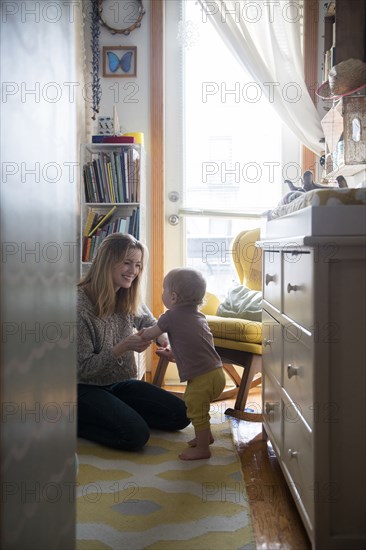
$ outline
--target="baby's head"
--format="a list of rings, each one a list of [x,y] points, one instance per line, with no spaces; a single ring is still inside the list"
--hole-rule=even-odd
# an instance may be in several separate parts
[[[175,304],[181,304],[198,305],[202,304],[206,289],[206,281],[200,272],[190,268],[177,268],[168,272],[164,279],[164,289],[163,298],[165,304],[168,308]],[[165,303],[166,302],[165,297],[172,300],[170,304]]]

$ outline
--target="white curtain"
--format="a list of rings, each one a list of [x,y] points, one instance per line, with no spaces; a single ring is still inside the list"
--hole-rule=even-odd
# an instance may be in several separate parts
[[[205,20],[211,22],[239,61],[253,77],[253,87],[261,87],[258,91],[267,97],[283,121],[306,147],[317,154],[321,153],[323,147],[319,140],[323,137],[319,115],[308,92],[304,81],[300,26],[301,18],[301,0],[260,0],[255,2],[251,0],[199,0],[203,9],[202,16]]]

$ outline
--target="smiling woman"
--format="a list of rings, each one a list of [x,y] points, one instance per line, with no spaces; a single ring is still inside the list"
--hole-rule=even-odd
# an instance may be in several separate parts
[[[78,286],[77,352],[78,394],[78,436],[115,448],[132,451],[144,446],[150,437],[150,428],[170,431],[185,428],[189,422],[187,418],[183,401],[158,387],[137,379],[135,353],[142,353],[150,346],[151,341],[143,339],[139,333],[142,329],[156,325],[156,320],[141,299],[141,283],[147,256],[146,248],[131,235],[114,233],[104,239],[88,272]],[[164,333],[158,339],[163,348],[170,343]]]
[[[115,264],[112,274],[114,288],[116,292],[121,288],[130,288],[133,282],[139,274],[142,268],[142,252],[139,250],[133,250],[127,252],[125,257],[122,261]]]

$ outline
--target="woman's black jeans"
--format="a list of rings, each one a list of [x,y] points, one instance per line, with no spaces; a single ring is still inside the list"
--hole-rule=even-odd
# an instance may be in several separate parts
[[[150,428],[167,431],[173,431],[185,428],[190,422],[186,415],[186,409],[184,401],[164,390],[149,383],[137,380],[130,380],[107,386],[99,386],[84,384],[78,384],[78,436],[98,443],[107,446],[123,450],[134,451],[142,448],[148,440],[150,435]]]

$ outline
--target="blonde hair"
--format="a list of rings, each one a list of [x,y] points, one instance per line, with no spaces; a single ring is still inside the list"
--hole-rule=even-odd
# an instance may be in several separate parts
[[[98,249],[97,253],[87,274],[83,277],[78,286],[84,287],[86,292],[96,309],[97,316],[103,318],[118,312],[130,314],[137,314],[141,303],[141,290],[142,274],[148,255],[146,247],[132,236],[128,234],[114,233],[106,237],[102,242]],[[113,269],[117,263],[122,262],[131,250],[140,250],[142,255],[140,271],[128,289],[120,288],[116,293],[113,283]]]
[[[177,268],[168,272],[164,279],[164,284],[169,291],[177,293],[177,302],[195,305],[199,305],[203,303],[203,299],[206,291],[206,281],[200,272],[191,268]]]

